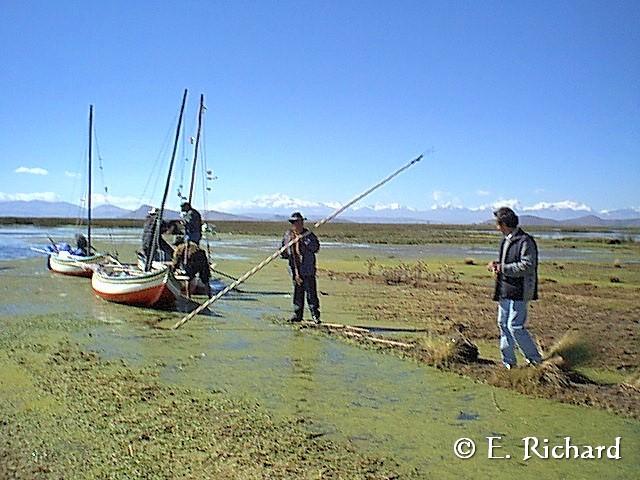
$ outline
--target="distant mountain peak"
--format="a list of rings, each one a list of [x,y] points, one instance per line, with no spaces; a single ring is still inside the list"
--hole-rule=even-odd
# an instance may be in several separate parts
[[[424,210],[407,207],[395,202],[394,203],[357,206],[347,211],[339,218],[343,221],[393,223],[431,223],[464,224],[482,223],[492,218],[493,205],[485,205],[475,208],[468,208],[450,203],[446,203]],[[318,219],[327,216],[340,206],[337,202],[314,202],[296,199],[282,194],[276,194],[259,197],[254,201],[242,202],[228,201],[215,204],[213,209],[202,213],[206,220],[260,220],[285,221],[292,211],[299,210],[309,218]],[[524,224],[561,225],[610,226],[622,227],[626,225],[633,226],[640,224],[640,208],[631,208],[607,211],[603,211],[598,215],[585,205],[577,202],[566,201],[564,202],[544,202],[517,210]],[[0,201],[0,216],[80,218],[86,216],[86,210],[80,206],[65,202],[50,202],[38,200],[29,201]],[[105,204],[93,208],[93,218],[128,218],[141,219],[145,218],[151,205],[143,205],[134,210],[128,210],[112,205]],[[181,216],[176,210],[166,209],[165,219],[177,219]],[[226,213],[227,209],[219,207],[226,204],[233,207],[233,213]]]

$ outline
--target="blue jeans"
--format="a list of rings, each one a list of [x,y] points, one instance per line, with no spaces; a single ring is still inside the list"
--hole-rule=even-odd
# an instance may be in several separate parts
[[[527,318],[527,310],[528,302],[515,300],[501,299],[498,305],[498,324],[500,331],[500,348],[502,355],[502,360],[505,365],[512,366],[516,365],[515,347],[517,345],[529,363],[537,364],[541,362],[542,358],[531,336],[524,326]]]

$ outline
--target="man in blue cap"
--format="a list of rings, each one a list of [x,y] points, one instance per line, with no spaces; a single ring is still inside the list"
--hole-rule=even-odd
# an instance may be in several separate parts
[[[317,294],[316,271],[316,254],[320,247],[319,241],[315,234],[304,227],[304,218],[300,212],[294,212],[289,219],[291,227],[284,235],[282,242],[283,246],[296,238],[301,238],[298,242],[291,246],[282,254],[283,258],[288,259],[294,286],[293,302],[295,314],[291,317],[290,322],[301,322],[303,317],[305,294],[313,320],[316,324],[320,323],[319,299]]]

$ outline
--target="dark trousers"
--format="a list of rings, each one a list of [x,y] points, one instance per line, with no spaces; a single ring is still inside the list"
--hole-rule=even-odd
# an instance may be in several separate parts
[[[305,294],[312,316],[320,319],[319,301],[317,291],[316,276],[302,276],[302,284],[298,285],[294,280],[294,293],[293,297],[294,313],[297,320],[302,320],[303,316],[305,299]]]
[[[197,274],[204,285],[206,289],[206,293],[209,297],[211,296],[210,281],[210,268],[206,254],[203,250],[197,250],[188,260],[185,267],[185,272],[190,279],[192,280]]]

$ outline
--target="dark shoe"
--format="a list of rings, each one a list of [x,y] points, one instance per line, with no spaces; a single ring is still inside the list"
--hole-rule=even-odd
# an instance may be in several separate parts
[[[321,323],[319,316],[314,316],[316,315],[312,316],[312,318],[313,322],[317,325]]]
[[[287,321],[290,323],[298,323],[302,321],[302,318],[300,318],[294,315]]]

